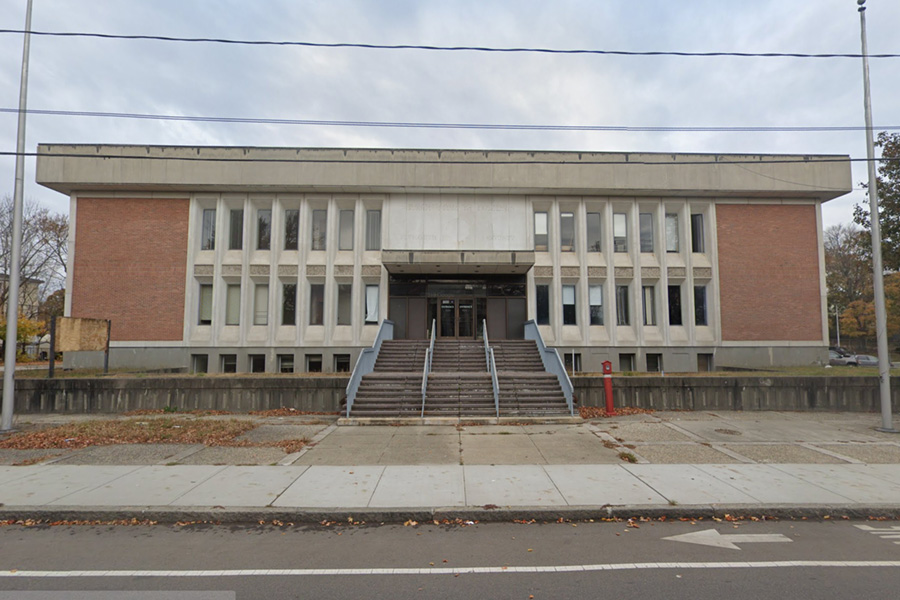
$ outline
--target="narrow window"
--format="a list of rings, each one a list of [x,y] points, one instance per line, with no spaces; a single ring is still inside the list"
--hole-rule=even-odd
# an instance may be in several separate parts
[[[341,210],[339,214],[339,250],[353,250],[354,210]]]
[[[613,218],[614,252],[621,253],[628,252],[627,231],[626,213],[614,213]]]
[[[536,285],[535,288],[536,292],[535,296],[536,302],[536,320],[539,325],[549,325],[549,285]]]
[[[564,352],[564,368],[571,374],[582,371],[581,360],[581,353]]]
[[[570,252],[575,250],[575,223],[574,214],[570,212],[564,212],[560,214],[560,250],[566,252]]]
[[[299,210],[293,209],[284,210],[285,222],[285,234],[284,250],[298,250],[299,246]]]
[[[233,354],[225,354],[220,355],[221,373],[237,373],[237,356]]]
[[[226,290],[226,306],[225,325],[239,325],[240,319],[241,284],[228,284]]]
[[[666,213],[666,252],[678,253],[679,249],[678,215],[675,213]]]
[[[705,326],[708,324],[707,319],[707,303],[706,286],[694,286],[695,324],[699,326]]]
[[[191,369],[193,373],[208,373],[208,368],[209,356],[206,354],[192,354],[192,365]]]
[[[324,284],[310,284],[310,325],[323,325],[324,321],[324,317],[323,313],[324,307]]]
[[[630,325],[629,300],[628,285],[616,285],[616,309],[617,325],[622,326],[626,326]]]
[[[643,253],[651,253],[654,251],[653,228],[653,217],[652,213],[640,213],[639,216],[640,238],[640,251]]]
[[[587,213],[586,217],[587,221],[586,225],[587,231],[587,250],[590,252],[602,252],[601,237],[601,217],[600,213]]]
[[[624,353],[619,355],[619,370],[623,372],[634,372],[634,365],[635,355],[632,353]]]
[[[326,250],[326,235],[327,211],[323,209],[312,210],[311,241],[311,250]]]
[[[563,325],[576,325],[576,291],[574,285],[562,285]]]
[[[296,309],[297,287],[297,283],[284,283],[282,290],[282,325],[291,326],[296,325]]]
[[[366,216],[366,250],[381,250],[381,210],[368,210]]]
[[[700,353],[697,355],[698,361],[698,371],[703,372],[710,372],[714,370],[713,359],[713,355],[705,353]]]
[[[379,315],[379,285],[365,285],[365,324],[377,324]]]
[[[655,326],[657,323],[656,319],[655,300],[655,291],[654,286],[642,286],[643,321],[643,324],[649,326]]]
[[[201,249],[202,250],[215,250],[215,245],[216,209],[204,209],[202,215]]]
[[[351,325],[351,306],[352,284],[340,284],[337,286],[338,292],[337,321],[336,325]]]
[[[654,353],[649,353],[646,355],[647,369],[648,372],[663,372],[662,361],[662,354]]]
[[[277,354],[278,364],[278,371],[281,373],[294,373],[294,354]]]
[[[209,284],[201,284],[199,288],[199,312],[198,325],[211,325],[212,319],[213,286]]]
[[[683,325],[681,301],[681,287],[678,285],[670,285],[668,288],[668,303],[669,325],[672,326],[679,326]]]
[[[266,369],[265,364],[265,354],[249,354],[250,372],[255,373],[264,373]]]
[[[310,354],[306,356],[306,368],[307,372],[322,372],[322,354]]]
[[[534,212],[534,247],[535,251],[547,251],[548,247],[548,221],[546,212]]]
[[[268,319],[268,294],[269,286],[266,284],[256,284],[254,292],[254,325],[267,325]]]
[[[702,253],[705,251],[704,246],[704,237],[703,214],[691,214],[691,228],[692,252],[697,253]]]
[[[269,250],[271,246],[271,209],[261,209],[257,211],[257,250]]]
[[[590,285],[589,290],[590,322],[591,325],[603,325],[603,304],[602,299],[603,285]]]
[[[334,354],[334,372],[350,372],[350,354]]]
[[[243,234],[243,209],[232,209],[230,212],[229,237],[229,250],[242,250]]]

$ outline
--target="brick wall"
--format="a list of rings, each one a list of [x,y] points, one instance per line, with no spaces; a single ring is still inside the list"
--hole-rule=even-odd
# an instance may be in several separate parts
[[[724,341],[785,340],[820,341],[823,336],[822,329],[816,210],[812,205],[720,205],[716,207],[722,336]]]
[[[77,207],[71,316],[112,319],[112,341],[170,341],[183,339],[183,325],[189,210],[189,201],[185,199],[150,199],[78,198]]]

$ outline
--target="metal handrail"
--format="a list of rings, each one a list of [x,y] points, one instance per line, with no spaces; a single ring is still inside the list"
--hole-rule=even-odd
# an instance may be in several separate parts
[[[556,375],[567,402],[567,406],[572,416],[574,416],[574,388],[558,352],[555,348],[548,348],[544,342],[537,325],[534,320],[530,320],[525,323],[525,330],[524,335],[525,339],[536,341],[542,361],[546,371],[552,374]]]
[[[489,372],[491,370],[491,366],[490,362],[489,353],[490,348],[489,344],[487,327],[486,323],[486,319],[483,319],[483,339],[485,352],[486,364],[486,368]]]
[[[500,415],[499,398],[499,384],[493,348],[489,348],[488,357],[489,355],[489,369],[491,373],[496,415],[499,419]]]
[[[423,378],[421,388],[422,400],[421,413],[421,417],[424,417],[427,389],[427,385],[428,377],[431,371],[435,339],[436,320],[432,320],[431,337],[429,347],[426,351],[425,361],[423,367]]]
[[[346,395],[347,399],[346,408],[346,415],[349,419],[351,409],[356,397],[362,377],[373,371],[383,341],[393,339],[393,329],[394,325],[393,321],[384,319],[381,324],[372,347],[363,349],[359,356],[346,389]]]

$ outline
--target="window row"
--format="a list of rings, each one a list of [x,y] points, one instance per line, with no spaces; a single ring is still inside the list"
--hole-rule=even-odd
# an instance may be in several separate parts
[[[631,285],[615,285],[615,310],[616,326],[628,326],[632,324],[630,293]],[[593,284],[588,286],[589,322],[591,326],[604,326],[604,284]],[[641,291],[642,323],[646,326],[658,325],[656,285],[643,285]],[[684,326],[682,294],[682,286],[678,285],[667,285],[668,321],[669,326]],[[562,319],[564,325],[578,325],[578,311],[576,299],[576,285],[563,284],[561,289]],[[538,324],[550,325],[550,285],[537,284],[535,288],[536,302],[536,319]],[[708,326],[707,286],[694,286],[694,303],[693,312],[694,324],[698,326]]]
[[[272,209],[255,209],[254,247],[258,250],[272,250]],[[327,250],[327,209],[312,209],[309,236],[309,249],[314,250]],[[299,224],[300,220],[300,209],[284,209],[283,214],[283,250],[298,250],[300,242]],[[244,209],[230,209],[228,213],[228,250],[240,250],[244,248]],[[338,218],[338,250],[354,250],[354,221],[355,211],[351,209],[341,209]],[[381,210],[366,210],[365,250],[381,250]],[[213,208],[202,210],[201,250],[214,250],[216,246],[216,230],[217,210]]]
[[[280,326],[296,326],[298,319],[298,284],[294,282],[282,282],[280,286]],[[252,283],[252,325],[263,326],[269,324],[269,283]],[[224,326],[240,326],[242,289],[240,283],[226,284],[225,297]],[[324,325],[325,291],[325,283],[310,283],[309,288],[309,325]],[[337,284],[335,325],[351,325],[352,316],[352,284]],[[213,284],[199,284],[199,300],[198,325],[213,325]],[[364,324],[377,324],[379,312],[379,284],[365,284],[364,303]]]
[[[238,356],[234,354],[218,354],[219,364],[219,372],[226,373],[236,373],[238,369]],[[295,373],[295,354],[276,354],[277,373]],[[262,373],[267,371],[266,354],[248,354],[248,371],[252,373]],[[195,373],[209,373],[209,354],[191,354],[191,370]],[[334,354],[333,359],[333,372],[351,372],[351,354]],[[323,368],[323,359],[322,354],[305,354],[305,371],[310,372],[321,372]]]
[[[574,212],[561,212],[559,228],[560,250],[564,252],[576,252],[576,221]],[[643,212],[639,214],[639,247],[641,253],[652,253],[656,251],[654,213]],[[601,213],[589,211],[586,215],[586,247],[588,252],[603,252],[602,237]],[[613,217],[613,248],[616,253],[629,253],[629,232],[627,214],[622,212],[614,212]],[[680,253],[679,213],[666,213],[664,231],[666,253]],[[547,251],[549,246],[548,212],[534,212],[534,251]],[[690,214],[690,248],[693,253],[705,253],[704,224],[704,215],[700,213]]]

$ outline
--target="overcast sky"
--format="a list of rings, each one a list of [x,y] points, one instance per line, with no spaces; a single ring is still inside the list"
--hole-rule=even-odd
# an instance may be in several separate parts
[[[32,36],[28,109],[37,109],[322,120],[641,126],[860,126],[864,123],[861,59],[631,57],[239,46]],[[860,53],[859,20],[855,0],[377,0],[34,0],[33,30],[295,41],[635,50],[834,53]],[[28,115],[26,149],[33,152],[38,143],[66,143],[441,148],[738,153],[833,153],[865,158],[865,132],[761,133],[634,133],[407,129],[166,122],[122,119]],[[900,126],[900,58],[870,61],[875,126]],[[900,53],[900,1],[868,0],[869,53]],[[0,33],[0,109],[17,107],[23,36]],[[824,205],[824,225],[850,221],[854,203],[864,202],[865,164],[853,166],[854,193]],[[68,210],[68,198],[34,184],[34,159],[26,161],[26,195],[62,213]],[[0,0],[0,29],[23,29],[26,0]],[[0,112],[0,151],[16,150],[16,115]],[[0,159],[0,195],[13,194],[15,159],[4,155]]]

